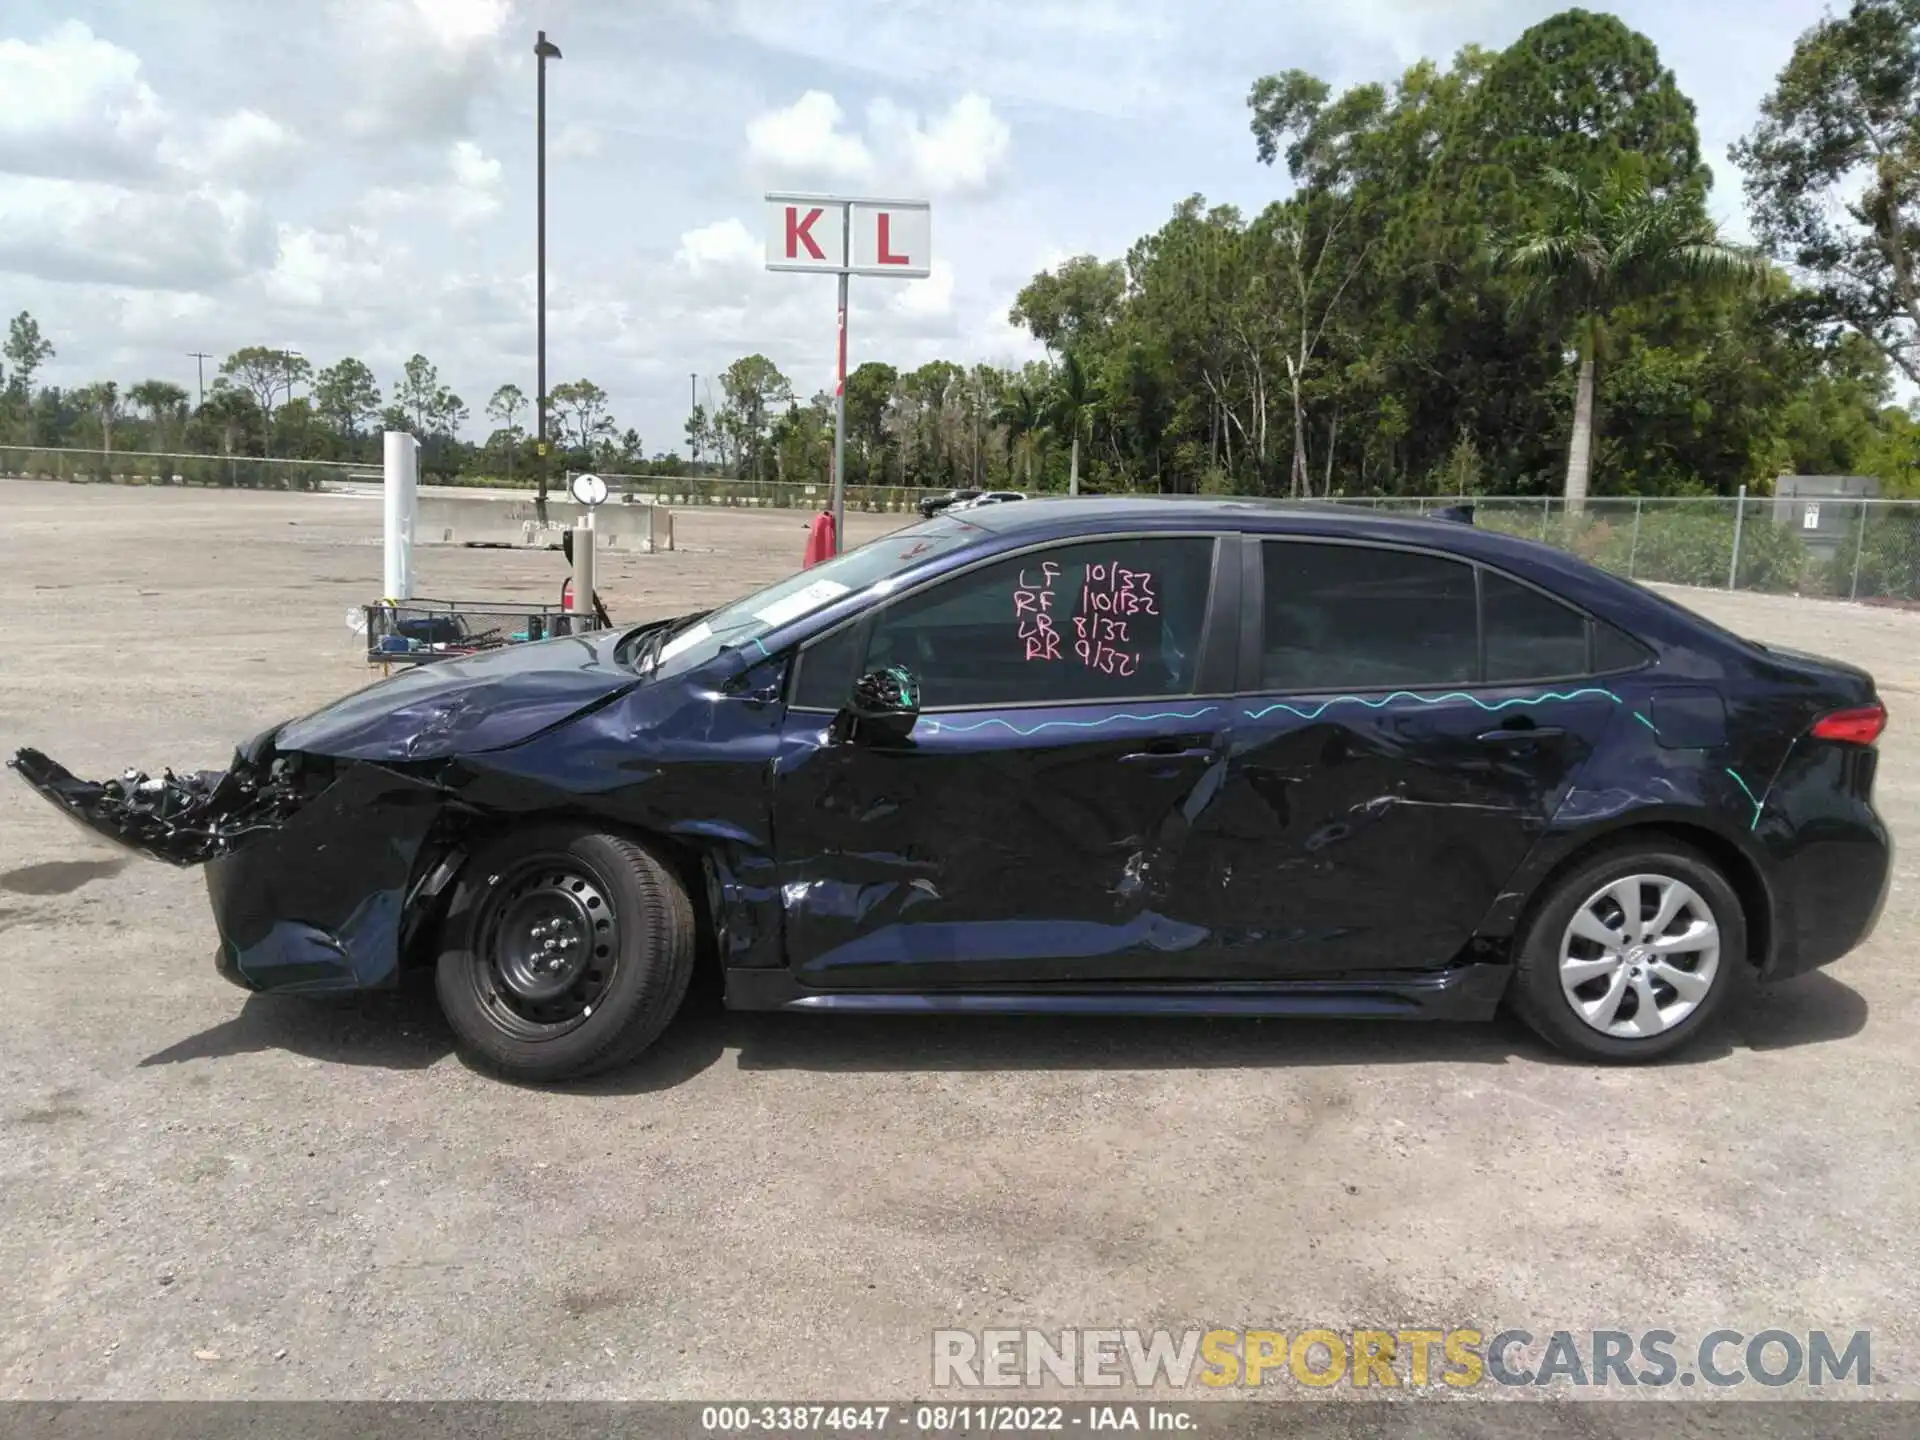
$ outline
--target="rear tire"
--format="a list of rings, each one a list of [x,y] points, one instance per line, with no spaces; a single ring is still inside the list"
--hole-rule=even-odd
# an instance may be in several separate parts
[[[1514,1007],[1534,1030],[1561,1051],[1586,1060],[1629,1064],[1657,1060],[1687,1045],[1711,1025],[1750,972],[1744,911],[1731,885],[1706,856],[1679,841],[1641,839],[1600,851],[1561,878],[1535,907],[1516,948]]]
[[[443,947],[436,966],[436,987],[442,1010],[471,1059],[506,1078],[539,1082],[581,1077],[628,1063],[655,1041],[680,1007],[691,973],[696,946],[693,907],[673,872],[640,844],[581,825],[548,824],[500,837],[476,852],[465,868],[442,929]]]

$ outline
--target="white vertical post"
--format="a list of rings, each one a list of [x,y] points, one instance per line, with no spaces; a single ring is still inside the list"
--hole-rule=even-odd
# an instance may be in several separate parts
[[[412,551],[416,515],[418,442],[409,432],[387,431],[384,435],[383,466],[384,549],[383,598],[388,601],[411,600],[413,584]]]
[[[1853,562],[1851,582],[1849,600],[1857,600],[1862,556],[1869,513],[1868,502],[1864,498],[1857,502],[1858,516],[1856,542],[1856,551]]]
[[[1636,572],[1637,552],[1642,516],[1643,497],[1636,496],[1634,519],[1630,549],[1628,579],[1633,579]]]
[[[1736,501],[1736,517],[1727,589],[1735,590],[1741,547],[1744,512],[1744,504],[1748,488],[1743,484],[1738,489],[1738,495]]]
[[[573,614],[591,617],[594,613],[594,545],[596,533],[590,511],[576,521],[573,533],[571,608]]]

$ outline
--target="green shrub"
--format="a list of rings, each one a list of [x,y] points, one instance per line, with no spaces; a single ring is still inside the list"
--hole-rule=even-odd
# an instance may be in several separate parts
[[[1827,563],[1825,578],[1829,592],[1842,597],[1920,599],[1920,513],[1895,512],[1869,514],[1863,538],[1855,527]],[[1858,584],[1854,586],[1856,551],[1858,560]]]
[[[1611,533],[1593,558],[1605,568],[1639,580],[1719,588],[1726,586],[1733,555],[1735,517],[1730,506],[1715,506],[1710,509],[1647,509],[1641,516],[1636,544],[1631,522],[1610,524]],[[1741,528],[1737,588],[1785,593],[1799,590],[1807,577],[1809,554],[1796,533],[1763,513],[1750,514]]]

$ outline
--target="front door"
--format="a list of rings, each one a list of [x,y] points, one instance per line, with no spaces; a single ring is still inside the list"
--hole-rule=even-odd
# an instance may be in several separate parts
[[[1234,638],[1208,626],[1216,544],[1212,536],[1134,537],[1056,547],[997,560],[903,597],[803,653],[774,784],[775,831],[789,962],[801,983],[825,989],[917,990],[1204,976],[1213,951],[1206,810],[1227,773],[1231,702],[1201,682],[1209,670],[1230,663]],[[922,719],[904,744],[836,740],[829,713],[859,673],[903,664],[920,682]]]
[[[1623,719],[1621,701],[1589,674],[1587,617],[1537,590],[1456,559],[1380,546],[1267,539],[1249,578],[1262,624],[1256,675],[1236,708],[1234,753],[1217,808],[1217,855],[1233,875],[1219,890],[1221,939],[1235,976],[1251,979],[1333,977],[1442,966],[1454,957],[1542,833],[1607,726]]]

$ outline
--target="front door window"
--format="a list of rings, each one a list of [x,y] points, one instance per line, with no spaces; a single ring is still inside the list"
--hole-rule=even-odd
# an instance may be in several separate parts
[[[904,664],[920,681],[922,710],[1081,703],[1187,694],[1194,688],[1206,615],[1215,541],[1208,537],[1124,538],[1063,546],[994,562],[891,604],[874,616],[856,673]]]

